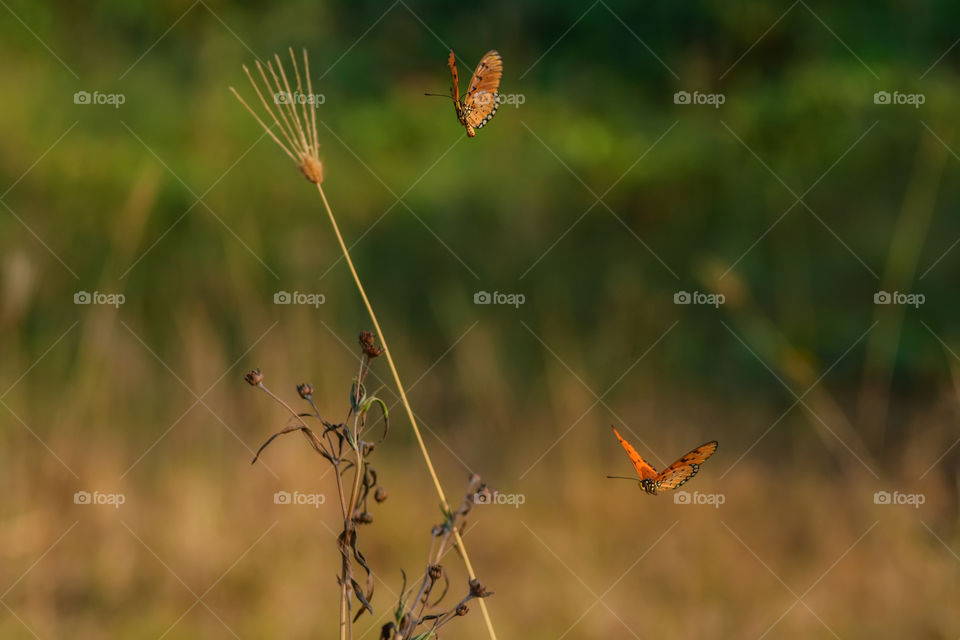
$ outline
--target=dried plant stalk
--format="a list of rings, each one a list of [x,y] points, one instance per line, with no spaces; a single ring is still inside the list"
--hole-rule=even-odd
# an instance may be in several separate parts
[[[260,446],[252,462],[255,463],[265,449],[279,436],[300,430],[307,438],[314,450],[332,466],[337,486],[337,494],[343,520],[343,528],[337,539],[337,548],[341,558],[341,570],[337,577],[340,589],[339,624],[340,640],[347,640],[353,637],[353,625],[365,611],[374,614],[371,604],[374,588],[373,573],[359,547],[358,525],[374,522],[367,508],[369,496],[373,493],[375,501],[380,502],[386,499],[386,490],[378,484],[378,475],[367,459],[374,449],[374,443],[361,440],[369,410],[376,405],[381,409],[384,425],[384,438],[389,427],[386,404],[376,396],[367,396],[364,384],[371,360],[382,354],[370,332],[362,332],[359,337],[362,348],[360,371],[351,388],[350,406],[345,423],[334,424],[324,419],[313,400],[313,386],[306,383],[297,386],[298,395],[310,404],[313,413],[298,413],[264,384],[264,376],[258,368],[244,376],[248,383],[264,392],[288,411],[295,423],[275,433]],[[349,471],[353,472],[352,490],[348,501],[344,488],[343,475]],[[365,586],[361,586],[355,576],[355,565],[359,565],[365,572]],[[324,427],[319,437],[305,419],[316,420]],[[352,596],[360,603],[359,611],[351,620]]]
[[[323,169],[319,157],[319,147],[315,108],[311,105],[309,118],[305,104],[314,97],[307,54],[303,50],[303,61],[308,93],[304,96],[302,81],[296,58],[291,47],[290,54],[296,82],[296,94],[293,93],[279,56],[274,56],[279,77],[271,61],[267,63],[268,76],[259,60],[256,65],[266,91],[274,95],[273,106],[269,103],[247,67],[242,67],[273,124],[268,126],[232,86],[231,91],[267,133],[297,165],[306,178],[315,184],[348,267],[383,347],[389,367],[414,434],[443,509],[449,513],[450,508],[416,420],[383,331],[357,272],[323,189]],[[454,541],[471,580],[476,580],[476,575],[458,528],[452,528]],[[479,599],[480,607],[491,640],[497,639],[484,599]],[[299,97],[304,108],[298,112],[296,105]],[[279,128],[283,141],[272,131]],[[277,100],[280,95],[286,96],[286,100]]]

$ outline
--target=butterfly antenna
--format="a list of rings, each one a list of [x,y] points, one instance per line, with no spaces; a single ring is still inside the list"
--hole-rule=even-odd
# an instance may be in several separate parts
[[[609,479],[625,479],[635,481],[639,480],[637,478],[621,476],[605,476]]]
[[[429,93],[425,92],[424,95],[427,96],[440,97],[444,97],[452,100],[452,97],[448,94],[437,94]]]

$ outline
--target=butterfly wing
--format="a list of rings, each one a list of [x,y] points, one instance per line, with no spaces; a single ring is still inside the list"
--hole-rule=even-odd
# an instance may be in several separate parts
[[[619,433],[615,427],[612,427],[615,435],[630,459],[640,479],[657,478],[657,473],[654,467],[645,461],[631,444],[624,439]]]
[[[665,491],[678,488],[697,474],[701,464],[714,454],[718,446],[718,441],[712,441],[698,447],[685,455],[658,474],[655,479],[655,483],[659,491]]]
[[[498,88],[501,80],[503,69],[501,55],[495,50],[490,50],[483,57],[479,63],[472,77],[466,94],[464,98],[464,108],[466,112],[465,123],[469,128],[479,129],[489,122],[498,109]]]
[[[462,111],[463,111],[459,93],[458,74],[457,66],[454,52],[451,48],[448,59],[448,66],[450,70],[452,82],[451,89],[451,94],[458,120],[463,121]]]
[[[451,48],[448,59],[448,66],[450,70],[452,79],[451,94],[455,102],[459,104],[460,94],[459,96],[458,74],[454,52]]]

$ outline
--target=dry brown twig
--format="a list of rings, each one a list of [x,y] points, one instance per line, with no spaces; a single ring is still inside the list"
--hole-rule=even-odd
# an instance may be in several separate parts
[[[367,416],[372,408],[379,408],[383,422],[382,440],[389,432],[389,415],[385,402],[367,393],[364,382],[372,360],[382,353],[369,331],[360,333],[361,354],[359,374],[351,385],[350,401],[346,422],[336,424],[324,419],[314,401],[314,390],[311,384],[298,384],[297,391],[309,404],[312,411],[300,413],[269,389],[260,370],[256,369],[245,376],[247,382],[265,393],[287,410],[293,423],[270,436],[259,448],[252,461],[256,462],[265,449],[279,436],[299,431],[303,433],[314,450],[333,467],[343,526],[336,543],[342,563],[337,581],[340,588],[339,622],[340,639],[353,638],[353,626],[365,611],[372,614],[374,575],[359,545],[359,526],[373,524],[374,518],[369,509],[369,497],[379,504],[387,499],[387,490],[380,484],[378,474],[369,459],[377,443],[363,439],[377,424],[367,425]],[[468,593],[456,605],[439,613],[431,613],[445,597],[450,581],[439,563],[450,548],[450,537],[460,529],[478,496],[488,491],[479,476],[473,475],[463,504],[454,512],[444,511],[444,521],[431,529],[433,538],[423,579],[416,597],[412,599],[413,589],[407,590],[405,576],[393,622],[383,626],[380,636],[386,640],[421,639],[437,637],[438,630],[454,619],[468,614],[467,601],[492,595],[475,579],[470,579]],[[430,597],[442,577],[446,584],[439,596]],[[363,586],[356,578],[356,566],[363,569],[365,577]],[[310,422],[319,423],[323,428],[318,435]],[[360,604],[356,614],[352,615],[354,599]],[[352,473],[346,484],[343,477]],[[348,495],[346,486],[352,487]]]
[[[352,624],[366,611],[372,612],[373,574],[358,544],[358,525],[373,523],[373,518],[368,509],[368,499],[372,493],[378,503],[386,499],[386,491],[378,482],[378,474],[368,459],[375,447],[375,442],[362,439],[367,433],[367,414],[376,406],[381,410],[385,437],[389,428],[388,415],[385,403],[376,397],[367,395],[364,381],[369,370],[371,357],[368,349],[363,349],[359,374],[351,386],[350,404],[345,422],[335,424],[322,417],[313,399],[314,388],[309,384],[298,385],[297,392],[311,407],[311,412],[299,413],[264,384],[264,377],[259,368],[247,374],[245,379],[251,385],[263,391],[288,411],[294,423],[275,433],[262,444],[252,461],[256,462],[264,450],[279,436],[297,431],[302,432],[314,450],[332,466],[337,487],[337,495],[344,527],[336,540],[341,559],[341,567],[338,579],[340,590],[339,625],[341,638],[352,638]],[[366,572],[363,585],[355,578],[355,565],[360,567]],[[351,617],[353,603],[352,594],[361,605],[355,616]],[[323,427],[319,436],[307,420],[318,422]],[[349,484],[345,484],[344,475],[352,472]],[[369,334],[365,331],[361,336],[361,345]]]
[[[466,615],[469,611],[468,602],[475,598],[485,598],[493,595],[476,578],[469,581],[467,594],[454,605],[438,613],[429,613],[443,601],[449,590],[450,580],[441,562],[449,548],[449,542],[453,532],[462,529],[467,516],[476,502],[476,497],[489,491],[479,475],[473,474],[464,501],[455,512],[444,512],[444,522],[434,526],[431,532],[432,540],[425,569],[419,585],[406,586],[406,575],[404,574],[400,597],[394,612],[394,619],[381,627],[380,640],[424,639],[436,637],[440,629],[456,618]],[[441,592],[437,597],[434,593],[442,579],[443,585]]]

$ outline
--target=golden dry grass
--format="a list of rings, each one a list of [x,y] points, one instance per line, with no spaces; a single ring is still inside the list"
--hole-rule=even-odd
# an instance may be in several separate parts
[[[481,578],[497,593],[488,603],[500,637],[544,638],[653,637],[680,633],[705,638],[761,637],[791,638],[838,637],[950,637],[960,626],[958,571],[952,527],[957,495],[945,467],[919,481],[876,481],[851,458],[835,461],[805,422],[789,422],[789,432],[774,434],[722,477],[776,413],[747,405],[736,415],[695,425],[665,418],[681,397],[648,377],[634,383],[652,393],[617,410],[650,427],[642,436],[666,455],[708,435],[719,435],[722,448],[685,490],[725,494],[722,507],[676,505],[669,495],[650,498],[630,483],[604,480],[603,474],[626,471],[628,463],[600,417],[586,419],[522,480],[518,477],[562,430],[553,417],[566,416],[565,426],[580,414],[565,409],[583,400],[558,375],[550,400],[557,416],[531,415],[508,425],[508,436],[467,409],[445,408],[438,395],[445,386],[455,396],[477,389],[451,372],[482,369],[486,336],[483,331],[450,354],[442,374],[414,392],[414,405],[434,433],[427,438],[451,496],[466,484],[467,471],[458,457],[505,493],[524,493],[524,505],[477,507],[466,534]],[[27,573],[4,597],[10,614],[0,617],[0,638],[64,637],[196,638],[205,637],[327,637],[335,631],[337,555],[333,537],[338,517],[334,500],[319,507],[274,505],[276,490],[332,493],[332,481],[298,437],[277,442],[263,459],[280,477],[249,463],[250,454],[204,406],[196,406],[121,480],[123,473],[194,400],[175,380],[162,381],[164,368],[122,328],[113,334],[111,356],[90,357],[85,366],[97,380],[84,395],[59,406],[33,402],[37,384],[18,386],[7,401],[81,479],[77,480],[19,424],[7,430],[1,461],[5,498],[2,505],[3,577],[8,585]],[[440,520],[436,500],[413,443],[397,429],[374,455],[391,498],[374,510],[376,522],[366,530],[367,554],[378,577],[374,607],[384,615],[399,584],[401,567],[414,572],[424,563],[430,526]],[[203,400],[251,447],[282,422],[282,414],[240,381],[240,366]],[[902,477],[935,459],[944,448],[941,425],[951,413],[947,399],[917,419],[913,437],[884,478]],[[282,350],[289,333],[302,329],[297,319],[262,342],[257,358],[275,387],[293,390],[292,369],[312,369],[295,350]],[[330,335],[310,342],[326,361],[314,381],[333,408],[344,405],[344,387],[331,372],[351,370],[351,354]],[[182,349],[168,360],[190,386],[214,378],[230,365],[227,357],[198,349]],[[922,491],[927,501],[919,510],[873,504],[874,490]],[[123,491],[128,501],[118,509],[72,504],[75,490]],[[484,638],[482,620],[472,613],[452,637]],[[183,341],[200,345],[209,329],[190,324]],[[687,402],[693,413],[719,416],[721,406]],[[756,428],[725,439],[722,434],[748,419]],[[121,440],[107,424],[130,424],[130,436]],[[370,621],[360,624],[361,637],[378,637]],[[446,564],[465,581],[458,560]],[[159,392],[170,401],[147,405]]]

